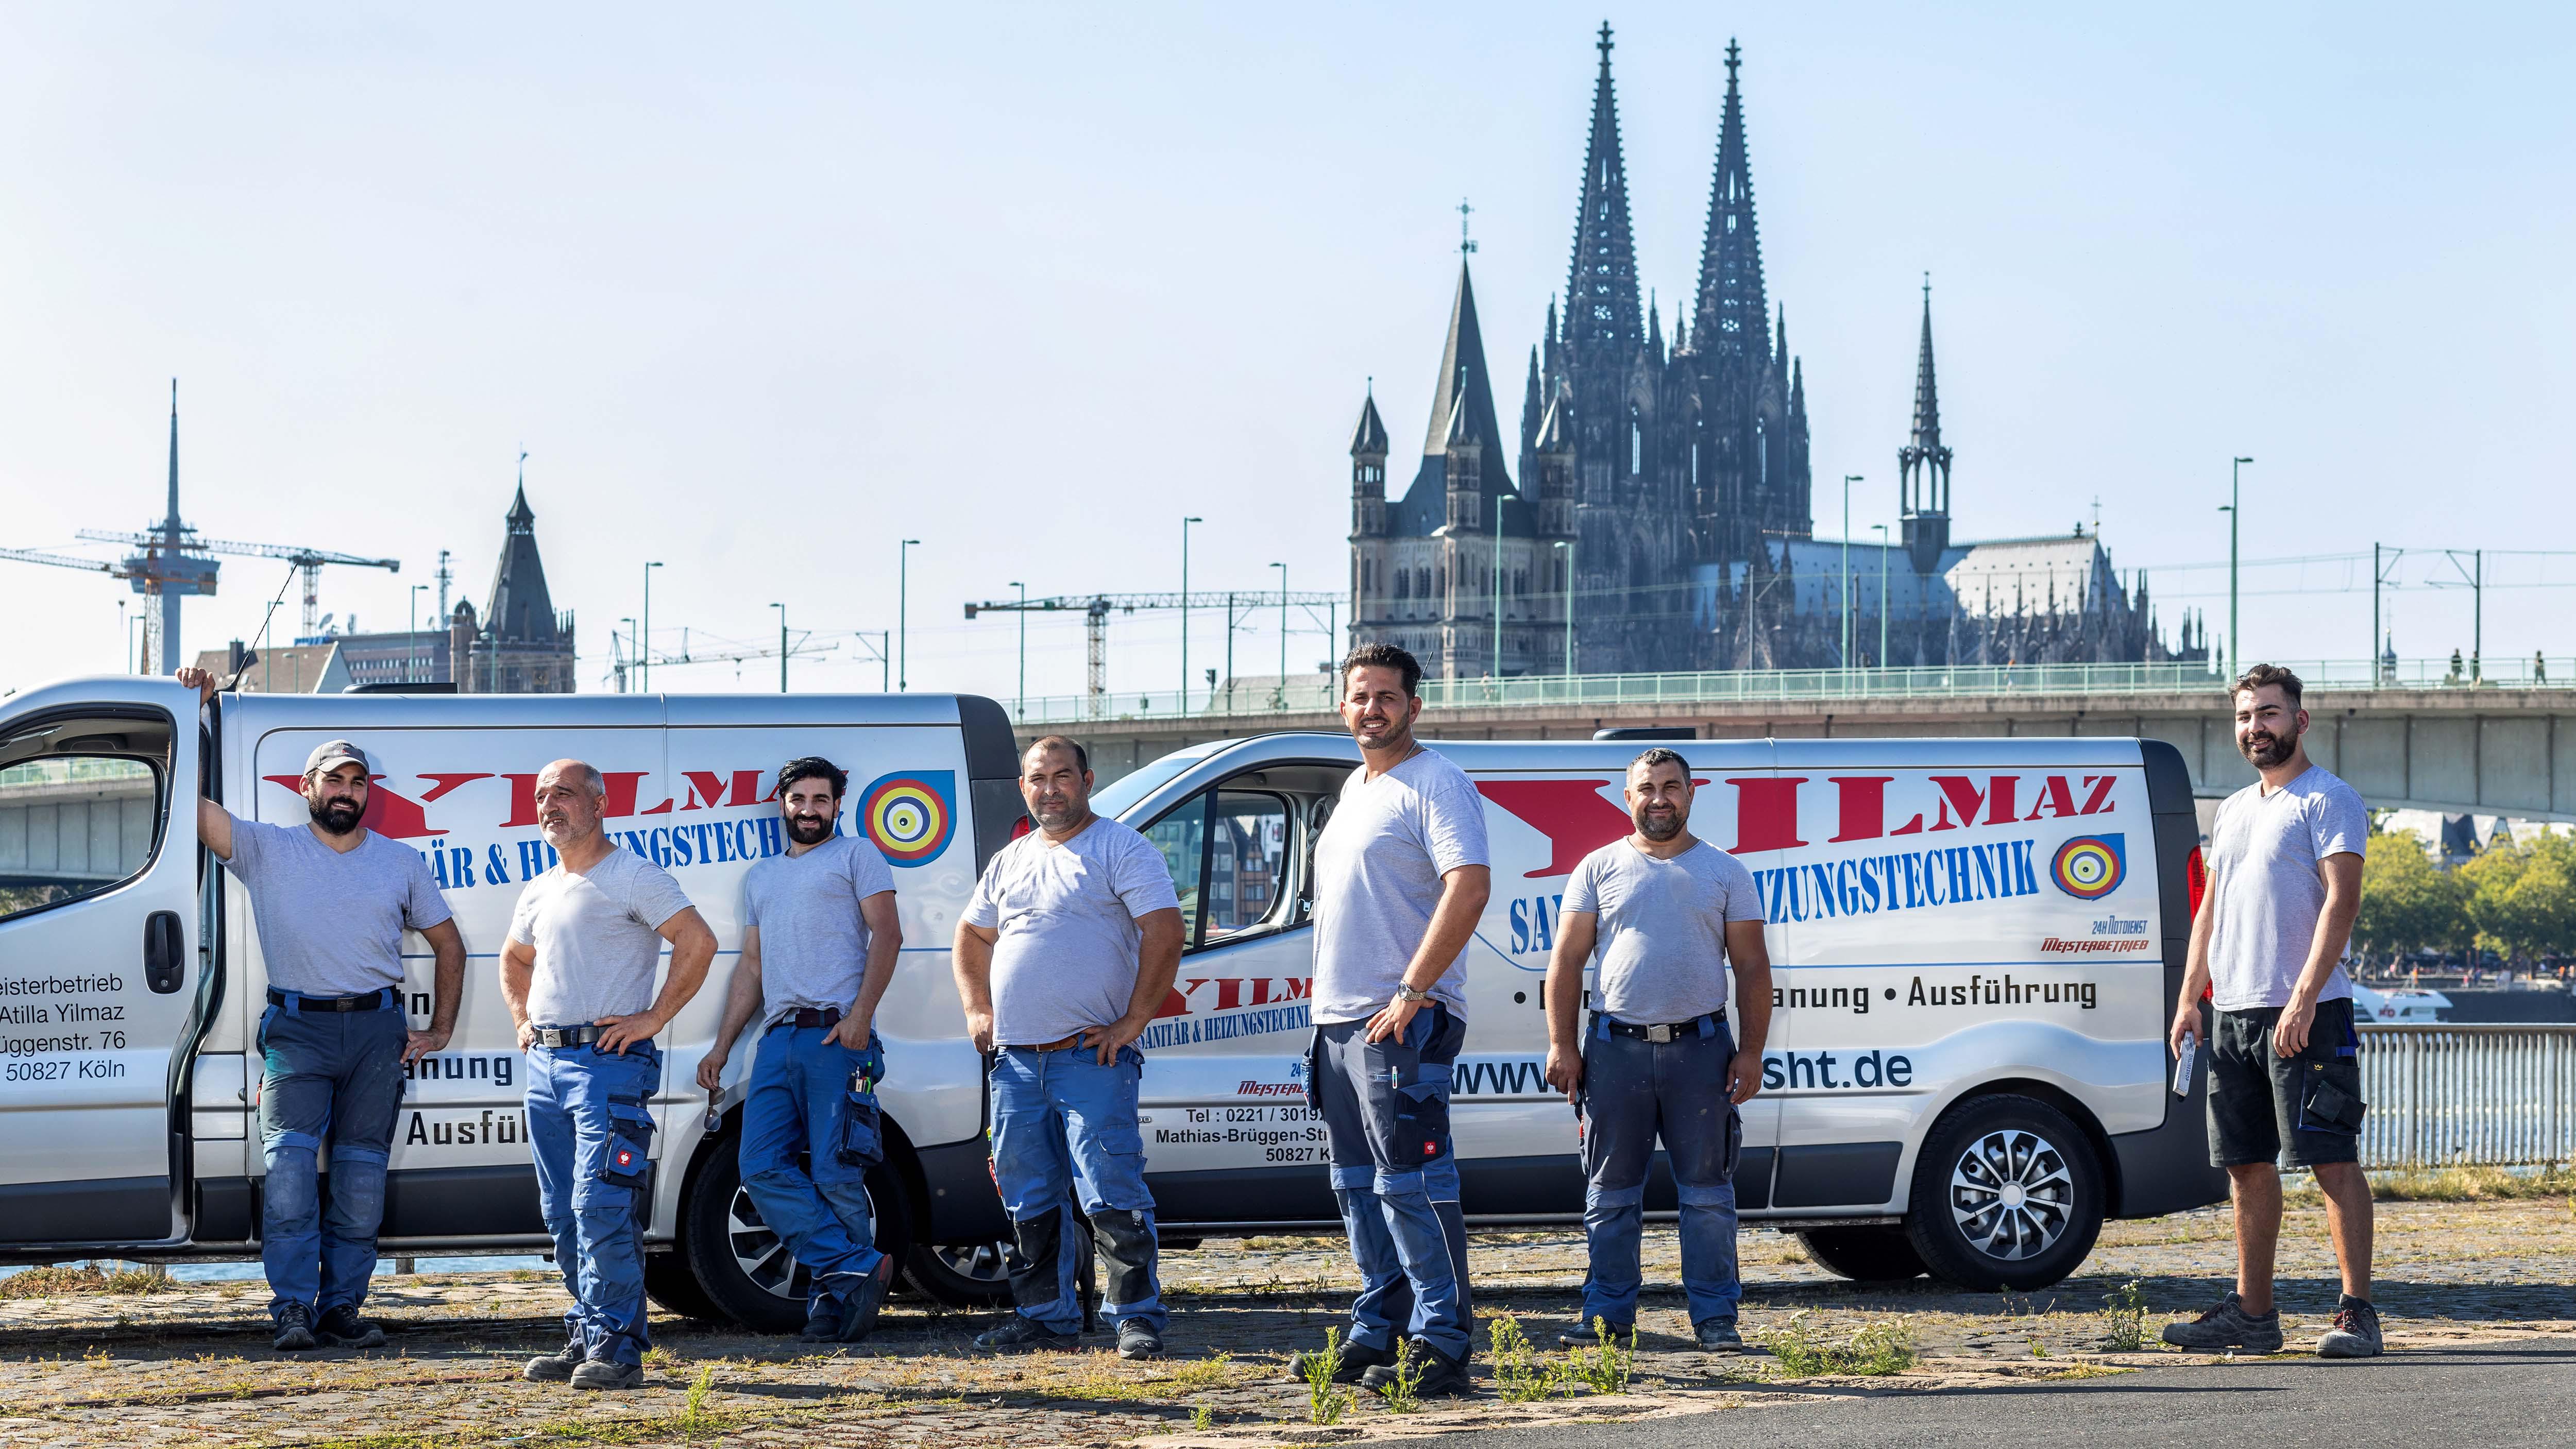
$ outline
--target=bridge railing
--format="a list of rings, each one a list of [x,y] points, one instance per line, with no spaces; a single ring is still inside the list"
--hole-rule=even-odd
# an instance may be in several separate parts
[[[1984,698],[2051,695],[2216,694],[2224,682],[2206,661],[1950,666],[1521,676],[1465,679],[1426,678],[1420,685],[1427,707],[1518,707],[1790,703],[1897,698]],[[1335,686],[1330,676],[1321,673],[1280,682],[1274,678],[1182,693],[1170,690],[1031,697],[1019,714],[1025,724],[1168,719],[1219,722],[1230,716],[1330,711]],[[2449,659],[2285,661],[2311,690],[2516,688],[2576,689],[2576,657],[2552,661],[2533,658],[2467,666],[2454,674]]]
[[[2458,1165],[2520,1166],[2576,1160],[2576,1044],[2576,1025],[2387,1024],[2361,1025],[2363,1093],[2369,1107],[2362,1132],[2361,1163],[2366,1168],[2434,1168]]]

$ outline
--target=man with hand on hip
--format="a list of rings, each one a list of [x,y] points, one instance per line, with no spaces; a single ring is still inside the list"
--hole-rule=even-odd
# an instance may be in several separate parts
[[[1171,990],[1183,942],[1181,914],[1168,863],[1150,841],[1125,824],[1092,814],[1087,753],[1072,739],[1048,735],[1024,754],[1020,791],[1037,828],[994,854],[967,905],[954,938],[954,969],[971,1038],[991,1055],[992,1165],[1015,1235],[1010,1267],[1016,1313],[1008,1324],[977,1337],[978,1347],[1018,1350],[1075,1346],[1083,1321],[1077,1272],[1092,1248],[1080,1242],[1070,1206],[1077,1192],[1099,1250],[1111,1263],[1106,1306],[1116,1322],[1120,1358],[1159,1357],[1169,1316],[1160,1296],[1153,1200],[1145,1184],[1138,1107],[1143,1057],[1135,1044]]]
[[[1550,1041],[1546,1075],[1580,1110],[1589,1256],[1581,1323],[1563,1336],[1568,1343],[1597,1344],[1604,1326],[1611,1335],[1633,1335],[1641,1277],[1642,1199],[1658,1136],[1668,1155],[1678,1197],[1682,1280],[1696,1339],[1704,1349],[1740,1351],[1734,1173],[1741,1147],[1740,1105],[1758,1092],[1772,997],[1762,906],[1752,873],[1732,855],[1693,836],[1687,828],[1694,788],[1687,762],[1670,748],[1652,748],[1628,767],[1625,796],[1636,831],[1585,856],[1568,879],[1545,989]],[[1599,1006],[1578,1045],[1577,1010],[1597,947]],[[1731,1038],[1728,1016],[1730,964],[1744,1030],[1740,1045]]]
[[[696,1071],[700,1087],[716,1092],[733,1043],[755,1013],[765,1022],[741,1119],[740,1178],[762,1217],[811,1275],[805,1341],[854,1342],[869,1334],[890,1285],[895,1266],[877,1247],[864,1175],[883,1158],[876,1085],[884,1076],[883,1049],[872,1028],[873,1015],[895,972],[902,938],[892,873],[880,850],[864,836],[834,834],[848,775],[827,759],[805,756],[781,767],[776,790],[787,841],[785,853],[754,862],[743,880],[742,945],[713,1048]]]
[[[198,802],[199,837],[248,892],[264,965],[267,1003],[256,1039],[262,1062],[259,1113],[266,1171],[262,1194],[262,1256],[278,1350],[384,1345],[382,1326],[358,1316],[375,1265],[388,1159],[408,1063],[447,1046],[460,1004],[465,958],[461,936],[420,852],[364,828],[373,767],[363,748],[333,739],[311,750],[301,782],[309,822],[286,827],[240,819],[209,799]],[[420,932],[435,957],[432,1020],[427,1032],[408,1032],[401,945],[405,929]],[[176,680],[210,698],[218,681],[194,667],[177,670]],[[321,1208],[317,1158],[326,1135],[330,1139],[329,1207]]]
[[[569,1341],[561,1352],[528,1361],[523,1376],[588,1389],[640,1388],[648,1336],[642,1233],[649,1206],[651,1101],[661,1082],[661,1055],[652,1040],[699,990],[714,952],[716,939],[670,874],[616,844],[602,828],[607,789],[598,770],[569,758],[547,765],[535,782],[539,830],[560,862],[525,886],[500,961],[500,983],[529,1063],[525,1108],[545,1222],[556,1243],[556,1263],[575,1305],[564,1315]],[[673,948],[669,974],[657,996],[653,978],[664,942]]]
[[[1331,1181],[1363,1282],[1335,1378],[1379,1392],[1410,1369],[1420,1396],[1467,1393],[1471,1321],[1464,1227],[1449,1118],[1453,1069],[1466,1032],[1463,952],[1489,897],[1490,875],[1482,800],[1459,767],[1415,741],[1420,665],[1407,651],[1384,643],[1355,648],[1342,664],[1339,711],[1364,761],[1348,777],[1314,851],[1315,1031],[1308,1064],[1310,1103],[1324,1119]]]
[[[2277,1160],[2314,1171],[2343,1286],[2331,1326],[2315,1345],[2318,1357],[2375,1357],[2384,1345],[2378,1314],[2370,1301],[2373,1212],[2370,1184],[2357,1162],[2363,1104],[2351,986],[2340,962],[2359,903],[2369,820],[2363,802],[2347,783],[2308,762],[2302,738],[2308,724],[2297,676],[2268,663],[2248,669],[2232,687],[2236,742],[2259,779],[2222,801],[2212,829],[2205,897],[2192,926],[2186,975],[2169,1037],[2175,1050],[2194,1037],[2208,1047],[2210,1160],[2229,1173],[2239,1257],[2238,1287],[2196,1321],[2165,1326],[2164,1341],[2197,1350],[2275,1352],[2284,1344],[2272,1277],[2283,1206]],[[2212,1018],[2204,1034],[2200,1001],[2211,995]]]

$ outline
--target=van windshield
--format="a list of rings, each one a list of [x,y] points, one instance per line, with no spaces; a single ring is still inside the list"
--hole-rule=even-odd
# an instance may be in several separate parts
[[[1142,800],[1204,758],[1201,752],[1188,752],[1159,759],[1097,790],[1090,805],[1096,814],[1120,820]]]

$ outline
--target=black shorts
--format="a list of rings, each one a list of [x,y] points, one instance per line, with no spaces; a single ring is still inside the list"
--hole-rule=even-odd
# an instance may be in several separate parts
[[[2220,1167],[2276,1162],[2287,1144],[2287,1163],[2295,1168],[2356,1161],[2363,1110],[2357,1036],[2350,999],[2323,1000],[2316,1005],[2306,1046],[2295,1058],[2281,1059],[2273,1051],[2273,1035],[2282,1007],[2213,1012],[2208,1115],[2211,1162]]]

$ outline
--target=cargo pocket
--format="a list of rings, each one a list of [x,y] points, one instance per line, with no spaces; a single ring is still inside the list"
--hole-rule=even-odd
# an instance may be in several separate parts
[[[1392,1159],[1396,1165],[1410,1169],[1437,1160],[1449,1150],[1451,1092],[1453,1072],[1451,1063],[1422,1063],[1415,1065],[1408,1074],[1412,1080],[1398,1082],[1395,1098],[1395,1117]]]
[[[1726,1181],[1732,1182],[1740,1165],[1743,1134],[1743,1122],[1740,1111],[1736,1106],[1729,1105],[1725,1153],[1722,1176]]]
[[[651,1169],[649,1153],[653,1124],[649,1113],[641,1104],[612,1100],[608,1105],[609,1131],[602,1161],[597,1173],[599,1180],[612,1186],[639,1190],[646,1185]]]
[[[2345,1060],[2332,1063],[2306,1061],[2299,1096],[2299,1130],[2353,1136],[2360,1132],[2368,1108],[2360,1097],[2358,1061]]]
[[[846,1085],[834,1155],[841,1164],[854,1167],[872,1167],[883,1161],[881,1110],[875,1089],[876,1053],[870,1052],[867,1060],[853,1070]]]
[[[1320,1083],[1322,1071],[1323,1039],[1320,1028],[1310,1033],[1310,1041],[1304,1060],[1304,1099],[1308,1110],[1318,1113],[1322,1111]]]

